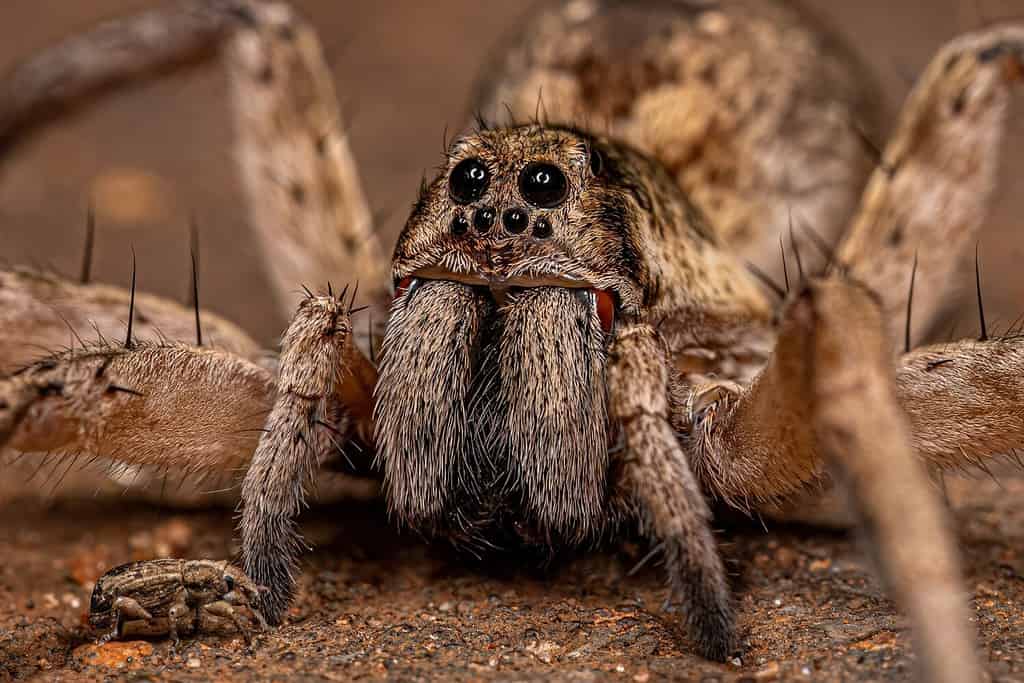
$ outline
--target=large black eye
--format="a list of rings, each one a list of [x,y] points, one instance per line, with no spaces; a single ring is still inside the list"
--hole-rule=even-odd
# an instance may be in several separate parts
[[[540,208],[552,208],[562,203],[567,195],[568,184],[564,173],[557,167],[551,164],[540,162],[534,162],[527,165],[520,174],[519,187],[522,197],[531,204]]]
[[[458,163],[452,171],[449,180],[449,189],[451,197],[460,204],[467,204],[477,200],[483,195],[489,185],[489,173],[487,167],[477,159],[467,159]]]
[[[589,164],[592,175],[596,177],[602,174],[604,167],[604,161],[602,153],[597,148],[592,148],[590,151]]]

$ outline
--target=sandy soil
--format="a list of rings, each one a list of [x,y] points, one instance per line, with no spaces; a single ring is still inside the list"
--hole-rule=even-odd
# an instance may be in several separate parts
[[[135,680],[348,680],[362,678],[469,680],[516,680],[899,681],[912,680],[914,661],[904,618],[897,615],[848,535],[807,527],[731,522],[721,537],[738,592],[743,656],[727,666],[712,665],[694,656],[673,615],[661,610],[665,594],[657,566],[625,576],[645,553],[642,545],[628,543],[608,552],[582,557],[543,574],[469,566],[412,538],[400,538],[385,523],[382,508],[370,502],[316,510],[302,525],[316,549],[305,562],[299,598],[281,628],[258,638],[251,651],[233,632],[186,640],[176,655],[165,641],[116,643],[97,649],[82,621],[94,579],[106,568],[129,559],[168,554],[191,557],[223,557],[236,552],[229,510],[183,513],[149,506],[78,500],[45,506],[19,500],[0,509],[0,677],[73,681],[125,676]],[[1024,478],[1006,475],[1000,487],[988,480],[951,482],[951,496],[967,566],[967,582],[993,681],[1024,681]]]
[[[28,482],[0,472],[0,677],[46,680],[245,680],[391,678],[618,680],[911,680],[913,663],[905,621],[894,612],[848,534],[808,527],[723,520],[725,551],[734,568],[744,643],[742,659],[723,667],[694,658],[672,615],[662,612],[663,589],[656,566],[626,578],[645,546],[628,543],[539,575],[469,566],[390,530],[378,505],[366,502],[315,510],[303,522],[315,549],[305,566],[300,597],[283,627],[259,639],[251,653],[232,633],[190,641],[173,657],[162,640],[93,648],[81,620],[93,582],[101,570],[133,558],[158,556],[225,557],[237,552],[230,509],[187,511],[57,491],[42,497],[38,478]],[[101,206],[96,277],[117,284],[127,282],[130,244],[138,252],[142,287],[167,296],[185,297],[188,270],[186,224],[192,211],[202,220],[204,302],[239,322],[269,345],[283,327],[247,233],[229,151],[221,76],[209,70],[192,72],[116,95],[27,141],[0,168],[0,260],[51,265],[64,273],[77,270],[86,200],[128,178],[141,182],[137,204]],[[486,51],[531,3],[387,0],[362,3],[298,0],[321,29],[343,99],[352,113],[353,144],[386,241],[395,236],[420,175],[438,159],[443,128],[461,125],[472,78]],[[998,486],[987,480],[951,482],[951,495],[982,641],[994,681],[1024,681],[1024,478],[1008,472]],[[879,77],[892,112],[936,46],[955,33],[1018,11],[1013,0],[974,2],[843,3],[817,0],[814,10],[842,32]],[[1019,315],[1024,281],[1018,274],[1024,241],[1018,233],[1024,194],[1013,190],[1024,168],[1024,121],[1018,112],[1009,145],[1000,200],[982,241],[990,316],[1007,323]],[[141,0],[5,0],[0,7],[0,70],[33,50],[100,18],[153,3]],[[967,312],[960,329],[972,330],[973,314]]]

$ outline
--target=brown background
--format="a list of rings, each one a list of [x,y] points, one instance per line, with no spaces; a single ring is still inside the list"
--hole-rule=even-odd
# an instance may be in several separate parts
[[[44,471],[26,483],[3,473],[16,501],[0,502],[0,676],[36,676],[41,680],[90,680],[128,670],[180,680],[253,680],[306,674],[310,680],[393,677],[484,678],[651,681],[665,678],[723,680],[910,680],[914,663],[905,621],[896,612],[849,536],[805,527],[736,522],[720,537],[737,586],[743,661],[721,667],[699,660],[678,630],[678,617],[659,611],[664,592],[660,570],[653,566],[628,579],[625,574],[647,550],[627,543],[613,554],[592,555],[545,579],[515,571],[497,577],[394,534],[379,506],[362,504],[314,511],[302,526],[316,550],[304,558],[299,597],[285,624],[248,653],[239,638],[188,640],[177,657],[161,642],[92,649],[79,620],[98,572],[137,556],[227,557],[237,552],[229,510],[181,512],[135,503],[31,498],[40,489],[51,491],[57,478]],[[77,273],[89,197],[100,207],[95,278],[126,285],[134,245],[144,289],[183,300],[188,282],[187,217],[194,212],[202,222],[203,302],[245,326],[269,346],[283,328],[248,234],[232,162],[223,76],[209,67],[119,93],[39,133],[0,164],[0,262],[45,264],[67,274]],[[424,170],[439,161],[443,130],[463,123],[471,82],[487,51],[532,3],[449,0],[445,2],[294,0],[319,27],[351,124],[353,147],[386,242],[391,243]],[[994,680],[1007,683],[1024,679],[1024,478],[1009,475],[995,482],[964,480],[950,483],[950,497],[980,638]],[[856,2],[818,0],[810,5],[852,45],[882,83],[891,118],[912,80],[943,41],[988,19],[1023,13],[1019,0]],[[990,318],[1010,322],[1024,311],[1020,217],[1024,208],[1024,94],[1014,110],[997,205],[981,245]],[[0,71],[27,54],[93,22],[153,4],[142,0],[0,0]],[[976,330],[972,306],[964,305],[963,333]]]
[[[186,225],[193,211],[202,224],[203,299],[207,306],[237,321],[270,345],[285,325],[271,304],[269,290],[246,226],[231,155],[224,81],[218,69],[207,67],[117,94],[41,132],[0,167],[0,260],[49,265],[67,274],[78,272],[85,212],[90,196],[98,197],[100,226],[95,274],[98,280],[127,284],[131,245],[138,251],[141,288],[176,298],[185,297],[188,273]],[[456,129],[465,122],[470,88],[486,53],[518,18],[528,15],[535,2],[385,0],[373,2],[295,0],[318,27],[349,119],[354,150],[388,249],[406,214],[422,173],[438,163],[445,127]],[[890,121],[911,83],[939,45],[955,34],[1023,10],[1014,0],[871,2],[813,1],[807,5],[850,44],[883,86]],[[1015,109],[998,203],[981,245],[992,318],[1009,322],[1023,312],[1024,278],[1018,276],[1024,240],[1017,234],[1024,205],[1024,119],[1021,105]],[[143,0],[5,0],[0,3],[0,71],[31,52],[95,21],[154,4]]]

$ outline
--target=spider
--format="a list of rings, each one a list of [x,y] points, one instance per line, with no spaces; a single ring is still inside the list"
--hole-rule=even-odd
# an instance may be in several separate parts
[[[770,2],[702,4],[572,0],[538,13],[489,66],[478,92],[478,125],[450,143],[436,178],[425,180],[388,264],[375,237],[315,31],[283,3],[242,0],[184,1],[100,27],[25,63],[8,77],[0,140],[26,129],[43,110],[222,45],[233,91],[238,154],[255,229],[283,307],[296,308],[277,355],[269,357],[234,324],[202,311],[127,290],[16,268],[0,271],[0,364],[13,370],[0,381],[0,445],[19,452],[60,452],[149,466],[228,472],[241,467],[241,566],[267,593],[260,606],[269,621],[279,622],[292,597],[303,544],[295,521],[320,468],[379,479],[393,521],[483,558],[510,553],[543,558],[561,549],[602,543],[636,527],[652,540],[697,651],[723,661],[737,648],[731,594],[710,526],[714,502],[752,512],[833,485],[848,495],[896,597],[913,622],[924,680],[981,680],[955,554],[927,469],[974,467],[1022,445],[1021,342],[1012,334],[911,349],[910,320],[924,325],[938,314],[944,285],[959,276],[994,189],[1000,142],[1013,85],[1024,75],[1024,26],[1003,26],[963,36],[943,47],[922,76],[884,149],[874,149],[860,113],[869,94],[855,63],[791,9]],[[67,329],[94,324],[100,340],[31,360],[30,347],[58,348]],[[351,286],[293,298],[296,285],[342,275]],[[388,312],[362,328],[356,324],[367,307]]]

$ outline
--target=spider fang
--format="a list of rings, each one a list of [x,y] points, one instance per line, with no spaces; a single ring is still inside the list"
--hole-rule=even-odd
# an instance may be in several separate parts
[[[595,310],[600,320],[601,326],[605,334],[610,334],[614,325],[615,307],[613,295],[606,290],[590,289],[588,292]]]

